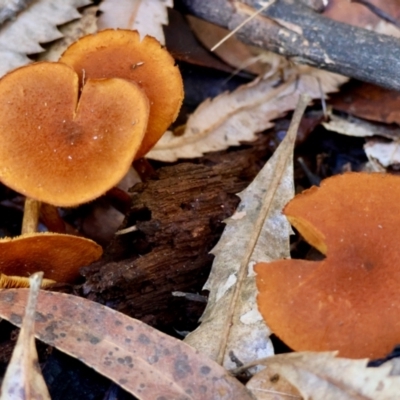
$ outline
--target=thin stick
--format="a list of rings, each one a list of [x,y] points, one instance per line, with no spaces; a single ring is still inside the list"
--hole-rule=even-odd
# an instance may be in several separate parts
[[[123,229],[119,230],[115,232],[115,235],[122,235],[132,232],[137,231],[137,229],[136,225]]]
[[[265,10],[274,3],[275,3],[276,0],[270,0],[265,4],[260,8],[260,9],[255,12],[240,24],[232,31],[211,48],[211,52],[215,50],[227,40],[231,37],[240,29],[251,20],[255,18],[258,15]]]
[[[21,232],[22,234],[31,233],[37,232],[39,217],[41,203],[38,201],[28,197],[25,200],[24,208],[24,212]]]

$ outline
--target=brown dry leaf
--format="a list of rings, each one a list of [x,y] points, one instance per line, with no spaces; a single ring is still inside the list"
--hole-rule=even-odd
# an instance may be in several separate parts
[[[2,61],[0,67],[0,76],[17,67],[30,63],[32,61],[25,55],[39,53],[44,50],[39,44],[52,41],[61,38],[62,34],[56,27],[78,18],[81,16],[77,10],[77,8],[90,4],[92,0],[37,0],[32,2],[13,19],[8,21],[1,26],[0,33],[0,57]]]
[[[389,23],[383,20],[373,13],[364,5],[346,0],[329,0],[328,4],[323,13],[324,16],[335,20],[359,27],[373,30],[379,33],[400,37],[400,30],[392,24]],[[379,8],[394,18],[400,19],[400,9],[398,0],[370,0],[367,2]]]
[[[165,40],[162,26],[168,24],[168,20],[167,7],[173,7],[173,0],[105,0],[100,4],[100,9],[103,13],[98,20],[98,26],[99,30],[110,28],[116,28],[138,30],[141,36],[149,35],[155,37],[160,43],[165,44]]]
[[[29,294],[28,303],[24,302],[21,306],[22,311],[26,307],[25,313],[20,314],[20,318],[24,315],[21,330],[3,381],[0,393],[0,400],[34,400],[38,399],[45,400],[50,400],[50,396],[38,364],[38,357],[35,345],[35,339],[34,335],[35,325],[35,317],[38,294],[39,294],[43,273],[39,272],[32,275],[29,280],[31,287]]]
[[[400,94],[398,91],[381,88],[370,83],[358,82],[353,81],[342,89],[340,95],[334,95],[329,102],[333,108],[356,116],[370,120],[389,124],[393,123],[400,124]]]
[[[176,137],[172,132],[166,132],[156,145],[146,156],[148,158],[171,162],[181,158],[189,158],[200,157],[206,152],[222,150],[232,146],[239,145],[243,142],[255,140],[255,134],[273,126],[272,120],[295,108],[300,94],[307,94],[313,99],[320,98],[322,93],[335,91],[341,83],[345,82],[347,78],[334,74],[304,66],[300,67],[293,66],[286,68],[285,73],[288,78],[284,83],[279,72],[266,79],[258,79],[246,85],[240,87],[232,93],[225,93],[213,99],[209,99],[202,103],[188,119],[184,134]]]
[[[154,399],[177,400],[204,399],[249,400],[253,398],[244,386],[226,372],[223,368],[181,341],[163,334],[141,322],[97,303],[71,295],[40,291],[37,306],[35,334],[39,339],[80,360],[107,377],[140,399]],[[28,294],[27,289],[0,289],[0,316],[19,326]]]
[[[340,95],[334,96],[330,103],[335,109],[349,113],[359,117],[374,121],[389,123],[400,123],[400,117],[399,107],[400,103],[400,95],[397,91],[379,87],[370,83],[360,82],[352,82],[341,91]],[[389,23],[384,21],[374,14],[366,7],[360,4],[346,0],[330,0],[324,15],[330,18],[357,26],[373,30],[379,33],[400,37],[400,29]],[[379,8],[395,19],[400,20],[400,4],[398,0],[369,0],[369,3]]]
[[[400,377],[391,375],[392,366],[384,364],[377,368],[366,368],[368,360],[353,360],[342,358],[336,358],[334,352],[319,353],[315,352],[303,352],[299,353],[291,353],[278,355],[264,360],[263,365],[267,366],[269,373],[276,374],[286,379],[299,390],[304,400],[395,400],[399,398]],[[254,395],[259,398],[259,390],[262,386],[266,373],[264,369],[256,375],[248,382],[247,387],[252,390]]]
[[[251,46],[246,45],[235,37],[233,35],[213,52],[228,64],[238,69],[247,71],[256,75],[263,75],[275,66],[280,64],[282,57],[276,54]],[[207,49],[211,49],[218,42],[228,35],[231,31],[190,15],[186,17],[191,28],[199,40]],[[264,57],[260,61],[260,54],[271,54],[271,66],[266,62]]]
[[[289,256],[289,241],[290,227],[286,219],[281,213],[282,208],[293,196],[293,149],[299,121],[308,101],[302,98],[301,107],[295,114],[298,119],[289,130],[287,135],[271,158],[248,188],[239,195],[241,202],[235,214],[227,220],[224,232],[218,244],[212,251],[215,257],[210,276],[204,288],[210,291],[207,307],[201,319],[202,323],[197,329],[186,337],[185,341],[227,368],[238,366],[230,359],[230,351],[242,362],[247,362],[273,354],[273,348],[268,338],[270,331],[263,321],[256,304],[256,289],[253,265],[260,260],[273,260]]]
[[[63,36],[62,38],[53,44],[44,52],[39,55],[38,60],[45,61],[58,61],[60,57],[69,46],[80,38],[88,34],[97,32],[97,18],[96,14],[98,10],[98,6],[90,6],[92,7],[87,7],[82,11],[81,18],[68,23],[60,27],[59,30]]]

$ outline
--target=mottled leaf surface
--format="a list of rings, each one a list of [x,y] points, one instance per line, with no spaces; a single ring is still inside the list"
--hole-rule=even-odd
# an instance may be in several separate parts
[[[183,342],[161,333],[141,322],[97,303],[71,295],[40,291],[38,300],[35,329],[36,336],[43,341],[80,360],[115,382],[129,392],[141,399],[179,400],[190,399],[239,399],[244,400],[252,398],[244,387],[221,367]],[[28,293],[26,289],[9,289],[0,291],[0,316],[19,326],[23,315]]]

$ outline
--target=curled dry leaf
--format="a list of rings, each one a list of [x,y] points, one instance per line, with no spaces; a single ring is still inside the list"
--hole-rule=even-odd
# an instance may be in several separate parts
[[[249,400],[253,398],[241,383],[231,376],[219,365],[181,341],[161,333],[141,322],[109,308],[82,298],[70,295],[40,291],[38,299],[38,310],[35,327],[35,334],[39,339],[80,360],[107,377],[140,399],[156,399],[175,400],[204,399]],[[0,289],[0,316],[19,326],[28,294],[27,289]]]
[[[326,256],[323,261],[285,260],[258,264],[255,268],[257,273],[258,299],[259,308],[268,325],[284,342],[295,350],[339,350],[339,355],[354,358],[370,357],[375,358],[384,356],[399,342],[400,330],[400,297],[398,288],[400,284],[400,271],[397,266],[400,255],[398,229],[400,210],[400,177],[384,174],[347,173],[324,180],[320,188],[314,187],[297,196],[285,207],[284,212],[291,223],[309,243]]]
[[[18,14],[16,18],[8,21],[1,26],[0,33],[0,56],[2,61],[0,65],[0,76],[17,67],[30,63],[31,61],[25,54],[34,54],[44,51],[40,44],[52,41],[60,38],[63,36],[56,27],[78,18],[81,16],[77,9],[91,3],[91,0],[37,0],[29,2],[28,6]]]
[[[225,93],[213,99],[209,99],[202,103],[189,118],[183,135],[177,137],[171,132],[166,132],[155,146],[145,157],[164,161],[175,161],[179,158],[189,158],[200,157],[206,152],[222,150],[255,139],[255,134],[273,126],[272,120],[295,108],[300,94],[307,94],[312,98],[320,98],[323,93],[335,91],[340,84],[345,82],[348,78],[307,67],[288,67],[285,71],[288,80],[282,82],[280,72],[266,79],[258,79],[246,85],[240,87],[232,93]]]
[[[168,16],[167,7],[173,7],[173,0],[104,0],[100,6],[101,15],[98,20],[98,26],[99,30],[110,28],[115,28],[137,30],[140,34],[142,38],[147,35],[151,36],[157,39],[161,44],[165,44],[164,32],[162,26],[168,24]]]
[[[258,392],[254,388],[262,387],[262,383],[266,378],[266,374],[275,374],[286,379],[300,391],[303,400],[397,400],[399,396],[400,376],[392,376],[392,366],[385,364],[377,368],[367,368],[367,360],[353,360],[335,357],[335,353],[321,353],[305,352],[298,353],[281,354],[264,360],[263,365],[267,366],[267,370],[261,371],[248,382],[247,386],[258,397]]]
[[[302,98],[288,133],[274,154],[251,184],[239,195],[241,202],[235,214],[226,221],[227,225],[219,242],[212,252],[216,256],[212,268],[210,276],[204,288],[210,291],[207,307],[202,317],[200,327],[186,337],[185,341],[227,368],[232,368],[237,366],[230,358],[230,351],[242,362],[247,362],[273,354],[273,349],[268,338],[270,333],[257,309],[255,280],[253,269],[254,264],[262,260],[268,261],[281,258],[289,255],[289,240],[290,226],[281,214],[282,207],[293,195],[293,148],[299,122],[309,99]]]
[[[35,323],[35,316],[38,294],[40,289],[43,273],[36,273],[30,277],[30,283],[31,287],[20,333],[11,359],[4,377],[0,393],[0,400],[50,400],[49,394],[38,364],[38,357],[35,345],[34,327]],[[24,308],[26,303],[20,305]],[[20,318],[23,318],[21,313]]]
[[[397,126],[384,124],[380,124],[366,121],[349,115],[345,117],[335,115],[329,112],[329,122],[323,122],[322,125],[328,130],[345,135],[357,137],[363,137],[380,136],[388,139],[399,140],[400,138],[400,130]]]

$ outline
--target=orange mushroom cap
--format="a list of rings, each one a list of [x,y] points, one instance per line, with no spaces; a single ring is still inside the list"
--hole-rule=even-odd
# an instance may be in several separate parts
[[[400,245],[399,217],[400,213],[400,177],[382,174],[349,173],[324,180],[319,188],[314,187],[295,197],[284,209],[285,215],[308,241],[326,252],[326,259],[316,262],[301,260],[284,260],[256,265],[259,310],[270,327],[287,345],[298,351],[316,351],[339,350],[339,355],[352,358],[382,357],[400,342]]]
[[[45,278],[60,282],[64,282],[73,283],[79,276],[79,269],[84,266],[88,265],[101,257],[103,248],[91,240],[77,236],[52,233],[45,233],[39,233],[25,234],[15,238],[6,238],[0,239],[0,272],[9,275],[28,276],[33,273],[39,271],[43,271]]]
[[[79,88],[77,75],[72,68],[64,64],[44,62],[22,67],[0,79],[0,180],[8,186],[25,195],[57,206],[74,206],[91,200],[101,195],[116,184],[127,172],[135,155],[141,144],[147,125],[149,106],[147,98],[136,84],[120,79],[87,80],[78,101]]]
[[[81,84],[89,78],[109,78],[118,77],[136,82],[143,90],[149,99],[150,103],[150,115],[146,135],[136,158],[144,156],[157,142],[177,116],[183,100],[183,85],[181,75],[172,57],[154,37],[146,36],[141,40],[138,31],[108,29],[82,38],[70,46],[61,57],[59,61],[69,65],[79,74]]]

